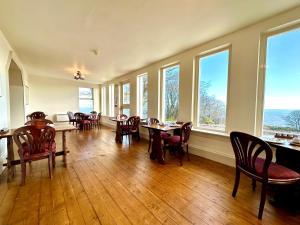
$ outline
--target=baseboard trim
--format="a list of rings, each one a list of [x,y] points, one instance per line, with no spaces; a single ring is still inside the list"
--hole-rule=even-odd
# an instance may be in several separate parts
[[[198,147],[193,145],[189,145],[189,152],[195,155],[215,161],[220,163],[223,164],[233,167],[235,166],[235,160],[234,156],[227,154],[217,152],[213,151],[209,151],[201,149]]]

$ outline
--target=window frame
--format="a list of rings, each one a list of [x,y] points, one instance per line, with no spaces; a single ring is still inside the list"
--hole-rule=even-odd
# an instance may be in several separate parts
[[[102,86],[101,89],[101,112],[103,116],[106,116],[107,115],[106,102],[106,86]]]
[[[95,108],[95,104],[94,95],[94,88],[90,87],[78,87],[78,107],[80,112],[80,100],[92,100],[92,106],[93,104],[92,112]],[[91,91],[91,95],[92,97],[90,98],[86,98],[88,97],[84,98],[80,97],[80,90],[81,88],[88,89],[92,90]]]
[[[214,133],[227,134],[228,132],[228,116],[230,101],[229,95],[230,91],[231,64],[232,50],[232,45],[230,44],[224,44],[226,45],[219,46],[215,48],[202,52],[195,57],[194,62],[194,83],[193,88],[194,86],[193,95],[194,99],[193,100],[192,119],[193,118],[194,129],[199,130],[205,133]],[[226,104],[226,109],[225,126],[224,130],[219,130],[211,128],[206,128],[199,126],[198,127],[199,121],[199,113],[200,113],[198,109],[200,104],[199,91],[200,91],[199,86],[199,81],[201,80],[201,76],[199,68],[200,64],[200,60],[201,58],[216,54],[225,51],[228,50],[229,54],[228,61],[228,72],[227,83]]]
[[[180,109],[180,82],[181,66],[179,61],[162,66],[159,70],[159,93],[158,98],[159,96],[158,114],[158,118],[160,118],[160,121],[165,122],[166,122],[164,116],[164,105],[165,107],[164,98],[165,91],[164,88],[164,70],[170,67],[180,66],[179,67],[179,91],[178,108],[178,113],[180,112],[179,107]],[[173,122],[175,122],[174,120]]]
[[[258,76],[257,99],[256,115],[255,124],[255,135],[258,136],[262,136],[263,134],[264,111],[265,91],[266,70],[267,50],[267,41],[269,37],[294,30],[295,29],[299,29],[300,27],[300,22],[298,21],[292,21],[290,23],[273,28],[261,33],[260,38],[259,54],[258,71]]]
[[[136,109],[137,115],[141,117],[141,119],[146,119],[149,115],[149,78],[148,73],[142,73],[144,74],[137,75],[137,105]],[[142,118],[141,106],[143,105],[143,99],[141,95],[141,91],[140,82],[143,77],[147,77],[148,87],[148,99],[147,112],[147,116],[146,118]]]
[[[108,116],[113,117],[115,116],[115,112],[114,107],[115,109],[114,105],[115,107],[114,93],[115,89],[114,91],[114,84],[109,84],[108,89],[109,87],[109,105],[108,103],[109,108],[108,112]]]
[[[131,102],[131,84],[129,80],[122,82],[120,86],[121,86],[121,91],[120,96],[121,94],[121,100],[120,98],[121,106],[120,111],[123,115],[123,110],[125,109],[129,109],[130,113],[130,115],[126,115],[129,117],[130,116],[132,112],[131,111],[131,106],[130,108]],[[129,84],[129,104],[123,104],[123,86],[127,84]]]

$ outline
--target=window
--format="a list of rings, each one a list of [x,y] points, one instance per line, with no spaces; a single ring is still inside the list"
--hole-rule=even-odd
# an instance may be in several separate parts
[[[144,74],[137,76],[137,114],[143,119],[147,118],[148,116],[148,76],[147,74]]]
[[[265,77],[263,117],[263,135],[269,135],[277,133],[289,133],[300,134],[300,91],[299,87],[300,81],[300,66],[299,62],[300,56],[300,28],[283,30],[266,36],[265,61],[266,66],[264,67]]]
[[[197,95],[195,107],[196,111],[196,126],[201,129],[213,130],[222,132],[225,131],[226,120],[227,98],[228,75],[229,73],[229,60],[230,52],[229,48],[225,48],[197,57],[197,69],[196,88],[195,88]]]
[[[101,88],[101,107],[102,115],[104,115],[105,117],[106,113],[106,88],[105,86]]]
[[[114,104],[115,106],[114,101],[114,84],[110,84],[109,87],[109,116],[113,117],[114,115]]]
[[[178,117],[179,107],[179,80],[180,68],[178,64],[170,66],[163,68],[162,69],[162,102],[161,115],[162,121],[167,122],[169,122],[176,121]]]
[[[79,90],[79,111],[85,113],[89,113],[94,110],[94,106],[93,89],[91,88],[84,88],[80,87]]]
[[[122,86],[122,113],[128,115],[126,116],[130,116],[130,83],[124,83]]]

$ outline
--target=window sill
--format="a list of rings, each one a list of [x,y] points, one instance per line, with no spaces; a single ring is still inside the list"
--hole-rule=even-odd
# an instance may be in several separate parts
[[[214,135],[224,137],[229,137],[229,134],[225,132],[217,131],[207,130],[196,128],[192,128],[192,131],[205,134]]]

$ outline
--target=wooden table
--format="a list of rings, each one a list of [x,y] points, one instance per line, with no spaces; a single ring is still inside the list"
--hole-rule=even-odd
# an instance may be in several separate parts
[[[154,160],[157,159],[159,163],[164,164],[165,162],[165,160],[163,156],[163,149],[162,143],[161,132],[175,131],[176,130],[181,128],[182,126],[183,125],[172,126],[164,125],[164,126],[157,124],[153,124],[149,125],[143,125],[141,126],[152,130],[153,132],[153,138],[152,149],[150,155],[150,159]]]
[[[122,143],[122,132],[121,125],[124,125],[122,124],[128,120],[126,119],[122,119],[112,118],[109,120],[116,122],[117,124],[116,128],[116,132],[115,141],[118,143]]]
[[[7,167],[8,180],[9,182],[14,175],[15,173],[15,167],[13,166],[20,164],[20,160],[19,159],[15,160],[14,158],[13,143],[13,133],[15,129],[11,129],[6,133],[1,133],[0,135],[0,139],[5,138],[7,139],[7,162],[2,165]],[[66,132],[69,132],[78,129],[74,126],[69,124],[54,124],[55,131],[58,133],[62,132],[62,150],[60,151],[56,151],[56,156],[63,156],[63,162],[65,166],[66,164],[66,157],[68,152],[66,142]]]

